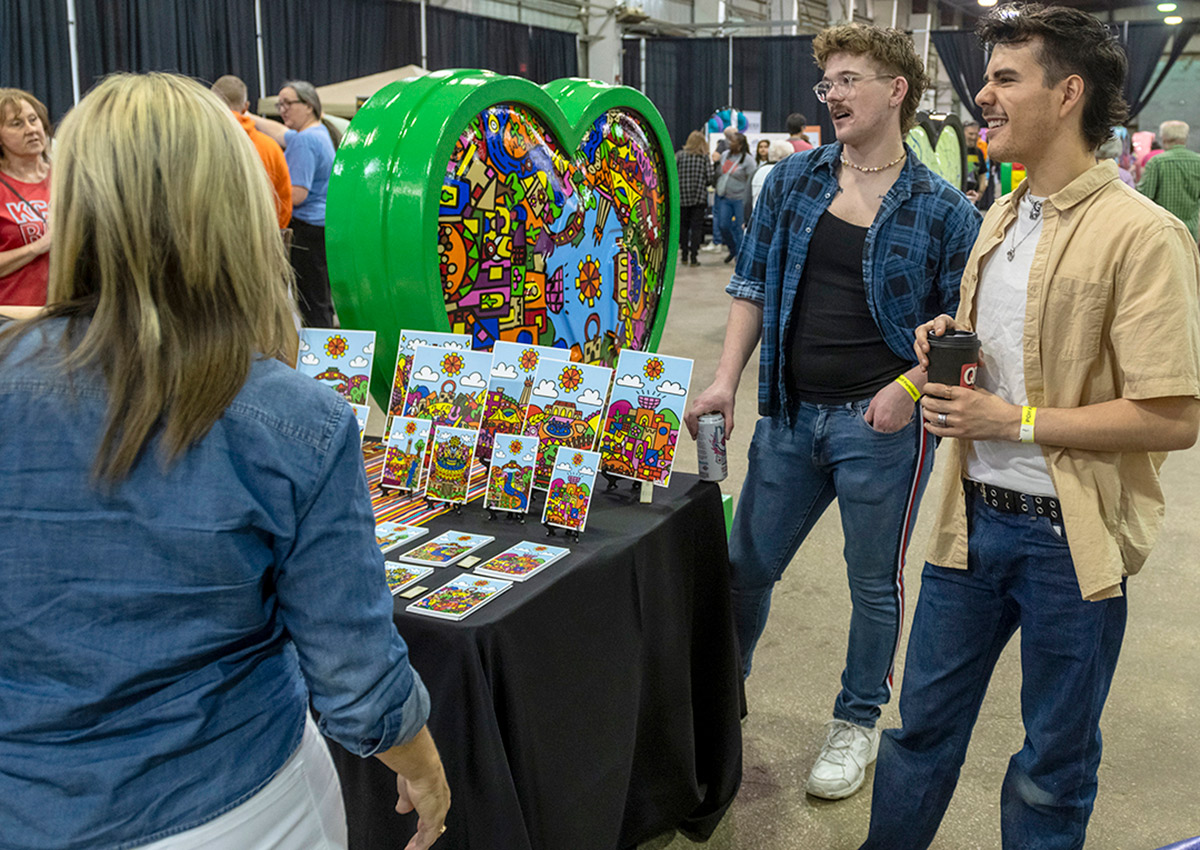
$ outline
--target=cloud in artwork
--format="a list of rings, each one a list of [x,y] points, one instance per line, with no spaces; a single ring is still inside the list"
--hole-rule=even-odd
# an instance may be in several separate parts
[[[580,469],[579,474],[584,477],[595,475],[595,471],[589,467],[584,467]]]
[[[530,454],[523,455],[521,459],[523,462],[530,463],[534,462],[535,458],[531,452]]]
[[[619,386],[635,389],[643,389],[644,384],[638,376],[631,374],[629,375],[624,375],[617,379],[616,384]]]
[[[449,349],[458,349],[460,350],[464,348],[463,344],[459,342],[455,341],[447,341],[440,346]]]
[[[417,339],[408,339],[407,342],[407,347],[415,351],[416,348],[420,346],[425,346],[429,344],[423,340]]]
[[[553,381],[548,379],[540,382],[537,388],[532,391],[533,395],[545,398],[556,399],[559,394],[557,389]]]
[[[349,361],[348,366],[354,369],[361,369],[366,368],[369,364],[368,360],[360,355]]]
[[[302,337],[299,343],[299,351],[309,351],[311,347],[309,343]]]
[[[433,371],[427,366],[423,366],[417,373],[412,376],[412,379],[424,383],[437,383],[441,377],[439,373]]]
[[[467,376],[462,377],[459,381],[462,387],[473,389],[481,389],[487,387],[487,381],[485,381],[480,373],[476,371]]]
[[[363,347],[363,353],[368,354],[373,354],[375,350],[375,341],[373,340],[369,343]]]
[[[666,381],[661,384],[657,388],[660,393],[681,396],[686,396],[687,390],[678,383],[670,381]]]
[[[511,380],[517,378],[517,373],[516,368],[508,364],[502,363],[498,363],[493,366],[491,373],[492,377]]]
[[[555,465],[557,470],[569,472],[572,471],[572,466],[568,463],[563,463]]]
[[[603,403],[603,397],[594,389],[589,389],[577,398],[578,403],[591,406],[601,406]]]
[[[320,363],[320,359],[315,353],[310,353],[301,358],[300,362],[305,365],[312,366],[318,365]]]

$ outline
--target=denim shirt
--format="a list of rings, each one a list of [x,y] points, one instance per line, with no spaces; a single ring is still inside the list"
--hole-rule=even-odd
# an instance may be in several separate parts
[[[908,156],[897,179],[888,192],[866,236],[862,262],[867,302],[872,316],[890,350],[915,365],[913,330],[917,325],[941,313],[953,315],[958,305],[960,280],[982,216],[964,194],[924,166],[906,144]],[[813,231],[839,189],[837,168],[843,147],[839,142],[787,156],[771,170],[756,206],[727,292],[734,297],[753,301],[763,306],[762,344],[760,353],[759,414],[790,416],[783,347]]]
[[[361,757],[411,739],[427,719],[429,699],[394,625],[353,412],[337,394],[274,360],[256,361],[241,391],[208,433],[164,471],[154,438],[126,480],[107,489],[88,480],[106,414],[107,390],[99,373],[79,372],[69,380],[56,368],[64,320],[28,334],[0,363],[0,678],[0,846],[6,848],[131,848],[195,826],[246,800],[270,780],[300,743],[310,697],[322,732]]]

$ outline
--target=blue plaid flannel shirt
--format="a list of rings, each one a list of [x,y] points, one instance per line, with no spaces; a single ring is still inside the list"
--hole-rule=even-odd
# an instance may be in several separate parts
[[[868,231],[864,247],[863,272],[870,311],[886,343],[896,355],[915,364],[913,328],[941,313],[956,314],[960,280],[982,217],[964,194],[922,164],[907,145],[908,157]],[[790,155],[775,166],[766,181],[752,215],[727,294],[763,305],[763,320],[759,383],[759,414],[792,416],[787,395],[783,346],[813,230],[838,190],[837,166],[842,150],[841,142]]]

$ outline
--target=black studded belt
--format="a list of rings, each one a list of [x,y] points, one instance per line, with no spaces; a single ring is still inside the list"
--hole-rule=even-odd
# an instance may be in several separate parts
[[[1062,522],[1062,513],[1059,499],[1052,497],[1031,495],[985,483],[964,479],[964,487],[978,496],[988,505],[1000,511],[1016,514],[1030,514],[1045,517]]]

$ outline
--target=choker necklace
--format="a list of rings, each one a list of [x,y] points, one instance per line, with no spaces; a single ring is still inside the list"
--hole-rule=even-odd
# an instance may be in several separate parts
[[[847,159],[844,153],[841,156],[841,163],[861,172],[868,173],[873,173],[882,171],[890,168],[904,160],[906,156],[906,152],[902,152],[900,156],[885,165],[874,167],[861,166],[854,163]]]
[[[1006,252],[1006,257],[1009,262],[1013,262],[1017,249],[1038,227],[1036,223],[1041,217],[1043,201],[1030,201],[1031,207],[1029,214],[1029,218],[1034,224],[1026,234],[1018,241],[1016,239],[1016,232],[1020,217],[1014,222],[1012,230],[1013,234],[1013,244]]]

